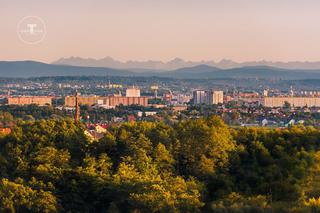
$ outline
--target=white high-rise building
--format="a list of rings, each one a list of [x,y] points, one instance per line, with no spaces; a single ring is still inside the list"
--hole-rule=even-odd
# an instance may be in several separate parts
[[[202,90],[197,90],[193,92],[193,104],[195,105],[202,104],[206,104],[207,100],[207,98],[206,91]]]
[[[140,97],[140,90],[139,88],[131,87],[132,88],[127,88],[126,91],[126,97]]]
[[[223,104],[223,91],[208,91],[207,94],[207,102],[209,105],[216,104]]]

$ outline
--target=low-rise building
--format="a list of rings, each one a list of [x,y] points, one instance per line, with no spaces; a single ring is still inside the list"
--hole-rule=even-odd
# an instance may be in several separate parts
[[[185,105],[175,105],[177,106],[172,106],[172,110],[176,112],[184,111],[188,109],[189,108]]]
[[[17,97],[8,97],[7,101],[8,103],[8,105],[29,105],[33,104],[41,106],[52,105],[52,97],[44,96],[19,96]]]
[[[11,133],[11,128],[0,128],[0,135],[7,135]]]
[[[290,106],[295,107],[320,107],[320,97],[303,97],[305,96],[297,97],[286,96],[284,97],[264,97],[263,100],[263,105],[266,107],[283,107],[285,104],[286,103],[290,104]]]
[[[94,95],[92,96],[78,96],[78,101],[80,105],[87,105],[91,106],[96,104],[98,102],[99,98],[99,97]],[[74,107],[76,102],[76,97],[74,96],[66,96],[65,99],[65,106],[70,107]]]
[[[143,96],[139,97],[134,97],[114,96],[108,96],[104,97],[98,96],[78,96],[78,101],[80,105],[90,105],[88,106],[96,105],[100,105],[104,107],[105,108],[114,108],[115,106],[124,105],[124,106],[135,105],[148,106],[148,97]],[[74,107],[75,105],[75,97],[73,96],[66,96],[65,99],[65,106],[68,107]]]
[[[126,91],[126,97],[140,97],[140,89],[135,87],[130,87],[132,88],[127,88]]]

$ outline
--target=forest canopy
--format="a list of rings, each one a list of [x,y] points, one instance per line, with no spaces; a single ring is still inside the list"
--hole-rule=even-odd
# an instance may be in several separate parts
[[[7,212],[272,212],[304,212],[317,211],[320,204],[319,171],[320,149],[320,131],[316,128],[297,126],[285,129],[249,128],[230,128],[217,117],[213,117],[181,121],[171,125],[160,122],[132,122],[110,127],[104,137],[97,141],[89,140],[85,134],[83,126],[74,124],[71,119],[56,119],[24,121],[15,126],[11,133],[0,137],[0,212]]]

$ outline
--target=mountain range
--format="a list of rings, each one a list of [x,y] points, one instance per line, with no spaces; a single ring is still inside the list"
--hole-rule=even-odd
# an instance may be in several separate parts
[[[149,71],[163,71],[174,70],[187,67],[192,67],[200,65],[206,65],[223,69],[229,69],[242,67],[263,66],[267,66],[280,68],[285,69],[320,69],[320,61],[316,62],[301,62],[297,61],[293,62],[275,62],[263,60],[261,61],[256,61],[242,62],[240,63],[225,59],[217,62],[213,61],[186,61],[180,58],[176,58],[167,62],[151,60],[143,61],[129,61],[123,62],[114,59],[110,57],[106,57],[101,59],[86,58],[76,57],[71,57],[67,58],[61,58],[56,61],[52,62],[52,64],[67,65],[77,66],[96,67],[105,67],[119,69],[123,69],[130,70],[138,72]]]
[[[203,64],[191,67],[186,67],[169,71],[149,70],[145,69],[138,72],[132,70],[97,67],[90,67],[65,65],[49,64],[33,61],[0,61],[0,77],[26,78],[31,77],[58,76],[116,76],[149,77],[153,76],[186,79],[203,79],[226,78],[234,78],[238,79],[243,78],[281,79],[287,80],[316,79],[320,79],[320,69],[315,70],[301,69],[297,69],[293,70],[289,69],[284,69],[266,66],[250,66],[227,69],[223,69]]]

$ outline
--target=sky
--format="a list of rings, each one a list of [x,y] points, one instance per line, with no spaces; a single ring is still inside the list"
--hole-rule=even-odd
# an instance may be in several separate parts
[[[134,60],[158,60],[167,61],[177,57],[191,61],[232,59],[239,62],[259,60],[282,61],[320,61],[320,0],[314,0],[53,0],[0,0],[0,60],[35,60],[45,62],[51,62],[63,57],[77,56],[81,57],[100,58],[110,56],[121,61]],[[46,35],[42,42],[35,44],[27,44],[21,41],[17,33],[17,27],[20,21],[27,16],[39,16],[46,24]]]

